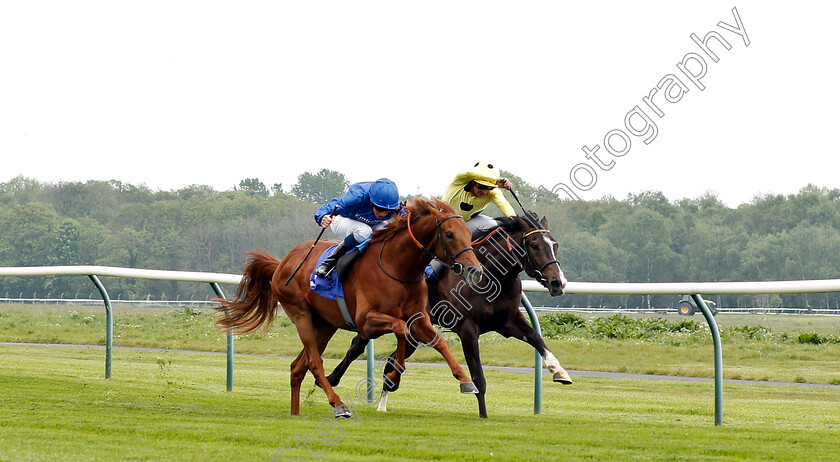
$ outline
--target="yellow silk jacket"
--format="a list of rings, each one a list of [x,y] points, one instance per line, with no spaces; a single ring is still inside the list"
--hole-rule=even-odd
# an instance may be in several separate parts
[[[497,179],[486,176],[480,169],[471,169],[457,174],[447,187],[443,195],[442,199],[454,207],[457,212],[463,216],[465,220],[469,220],[473,216],[481,212],[492,201],[506,217],[515,216],[516,214],[514,210],[503,194],[500,188],[495,188],[483,197],[478,197],[466,188],[469,183],[474,180],[482,180],[493,185]]]

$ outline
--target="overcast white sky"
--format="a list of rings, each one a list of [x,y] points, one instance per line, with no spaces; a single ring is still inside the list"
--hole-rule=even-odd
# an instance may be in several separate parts
[[[244,179],[257,177],[268,186],[281,182],[287,191],[301,172],[329,168],[344,173],[351,182],[391,177],[404,193],[440,194],[454,173],[484,159],[549,190],[563,182],[584,200],[655,188],[673,199],[713,192],[732,207],[760,193],[793,193],[809,183],[840,188],[837,177],[838,71],[836,24],[840,9],[835,2],[777,2],[743,1],[663,2],[333,1],[33,1],[0,3],[0,182],[22,175],[44,181],[116,180],[166,190],[202,183],[227,191]],[[664,115],[659,117],[642,100],[669,73],[688,85],[677,103],[665,102],[661,92],[652,98]],[[625,117],[637,104],[656,125],[657,134],[648,145],[625,126]],[[676,66],[691,52],[703,57],[707,67],[700,91]],[[716,30],[732,47],[728,51],[713,40],[710,46],[720,59],[715,64],[689,37],[693,32],[701,38]],[[616,128],[631,140],[630,150],[619,158],[605,151],[604,139],[610,132],[613,150],[621,150],[623,141]],[[732,8],[736,7],[748,40],[717,25],[721,22],[736,26]],[[584,147],[600,146],[598,161],[585,158]],[[700,72],[696,60],[687,64],[688,72]],[[631,126],[644,128],[640,116],[632,117]]]

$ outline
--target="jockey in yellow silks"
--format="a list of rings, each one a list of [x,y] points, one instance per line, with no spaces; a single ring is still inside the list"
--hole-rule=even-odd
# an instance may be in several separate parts
[[[500,177],[499,170],[491,164],[484,162],[478,162],[471,169],[458,173],[445,190],[442,199],[453,207],[466,221],[467,227],[472,231],[491,229],[499,225],[494,219],[481,213],[492,201],[506,217],[516,216],[513,208],[504,196],[503,192],[497,188],[512,189],[512,183],[506,178]]]

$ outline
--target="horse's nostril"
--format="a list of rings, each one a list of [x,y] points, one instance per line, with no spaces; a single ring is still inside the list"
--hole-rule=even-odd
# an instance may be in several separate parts
[[[469,285],[474,286],[479,284],[482,279],[483,273],[480,267],[478,268],[474,267],[470,267],[467,271],[467,281]]]

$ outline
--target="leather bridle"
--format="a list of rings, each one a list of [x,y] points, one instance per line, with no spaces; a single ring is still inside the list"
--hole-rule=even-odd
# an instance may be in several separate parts
[[[463,264],[456,261],[457,257],[463,253],[474,249],[472,246],[467,246],[454,253],[447,247],[443,239],[442,224],[450,219],[464,219],[461,215],[456,214],[448,216],[442,219],[435,218],[436,226],[436,239],[432,242],[428,248],[425,246],[415,237],[411,227],[411,212],[408,210],[406,219],[408,232],[412,240],[417,247],[433,258],[437,256],[430,250],[439,242],[451,264],[445,262],[439,259],[443,265],[449,268],[457,275],[463,274],[464,270]],[[420,283],[424,278],[412,281],[402,279],[392,275],[384,267],[382,261],[382,255],[385,245],[384,241],[379,253],[379,263],[381,268],[386,275],[395,280],[405,283]]]
[[[531,255],[530,248],[526,242],[527,237],[536,233],[549,233],[549,230],[540,228],[532,230],[524,234],[521,241],[522,245],[525,250],[528,261],[534,274],[528,274],[542,284],[544,285],[549,281],[541,273],[549,266],[553,264],[557,264],[559,269],[562,271],[560,263],[556,258],[544,264],[537,269],[537,265]],[[528,273],[527,269],[525,273]]]

